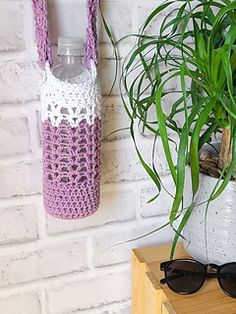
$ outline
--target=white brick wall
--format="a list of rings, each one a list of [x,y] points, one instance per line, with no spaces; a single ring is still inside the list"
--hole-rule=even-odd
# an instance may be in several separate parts
[[[13,314],[130,314],[130,252],[133,247],[169,241],[172,235],[169,229],[139,240],[118,245],[116,244],[144,234],[160,226],[166,221],[170,205],[170,196],[163,191],[159,199],[151,204],[147,204],[148,200],[155,195],[156,191],[139,163],[128,131],[123,131],[107,136],[117,129],[128,127],[129,121],[121,103],[117,86],[102,108],[103,131],[101,204],[97,213],[90,217],[79,221],[62,221],[46,215],[42,204],[41,163],[41,147],[39,114],[40,108],[39,95],[41,74],[38,66],[32,15],[31,0],[1,0],[0,7],[0,188],[0,313]],[[105,15],[113,29],[116,37],[139,29],[144,19],[157,2],[153,0],[103,0],[102,5]],[[51,36],[55,44],[58,35],[85,36],[85,7],[84,0],[48,0],[49,8]],[[100,23],[99,37],[101,58],[99,70],[104,100],[110,89],[114,73],[114,62],[111,48]],[[158,169],[161,171],[166,188],[173,192],[173,184],[170,179],[160,143],[158,143],[156,153]],[[147,160],[150,160],[150,140],[139,137],[138,143]],[[120,48],[120,52],[123,57],[130,48],[132,42],[128,40]]]
[[[55,286],[51,289],[49,288],[47,292],[47,296],[49,308],[49,313],[64,314],[78,312],[83,310],[100,306],[111,303],[120,302],[128,300],[130,296],[130,290],[129,269],[127,270],[112,273],[109,271],[104,275],[98,276],[94,276],[85,280],[66,282],[57,286]]]
[[[2,162],[0,165],[0,183],[1,181],[0,190],[0,198],[6,198],[14,196],[29,195],[29,194],[38,193],[41,191],[41,162],[38,160],[36,160],[32,162],[24,162],[24,161],[8,163],[9,162]],[[12,126],[14,129],[14,124]]]
[[[8,60],[10,61],[0,62],[0,70],[1,74],[0,81],[0,92],[1,96],[0,103],[3,104],[9,104],[26,102],[39,99],[40,74],[38,65],[37,65],[36,61],[25,60],[21,61],[16,61]]]
[[[12,7],[7,7],[3,5],[2,5],[0,9],[0,39],[1,45],[0,50],[1,52],[8,51],[18,51],[23,50],[25,46],[24,35],[24,27],[23,20],[22,11],[16,8],[16,10],[13,4]]]
[[[28,204],[24,205],[13,206],[9,207],[5,205],[5,207],[0,206],[0,244],[12,244],[26,242],[30,242],[38,239],[39,234],[38,229],[38,219],[37,208],[35,204]],[[10,223],[5,223],[8,221]]]
[[[8,295],[0,297],[0,307],[1,311],[5,311],[2,313],[21,314],[41,314],[41,308],[39,296],[36,292],[32,292],[28,293],[18,293],[14,295]]]
[[[1,118],[0,116],[0,145],[1,149],[0,153],[0,157],[8,157],[13,155],[17,155],[30,153],[31,149],[30,144],[30,135],[28,121],[27,117],[15,117]],[[11,145],[8,144],[11,143]]]

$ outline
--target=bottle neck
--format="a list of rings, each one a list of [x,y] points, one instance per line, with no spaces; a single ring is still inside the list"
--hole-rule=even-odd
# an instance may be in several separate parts
[[[76,56],[62,55],[64,56],[60,56],[61,63],[71,65],[80,64],[81,66],[82,62],[82,57],[80,56]]]

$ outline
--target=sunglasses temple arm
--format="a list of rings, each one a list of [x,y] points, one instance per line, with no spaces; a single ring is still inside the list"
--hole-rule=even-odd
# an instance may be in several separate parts
[[[162,285],[166,284],[166,279],[164,278],[163,277],[160,281],[161,286]]]
[[[163,271],[164,271],[164,270],[166,266],[169,262],[169,261],[165,262],[162,262],[160,265],[160,270]]]

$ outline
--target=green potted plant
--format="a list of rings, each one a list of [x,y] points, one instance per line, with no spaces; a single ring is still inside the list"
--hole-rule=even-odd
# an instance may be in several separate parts
[[[187,248],[192,255],[202,260],[206,259],[206,255],[210,254],[207,258],[215,259],[215,255],[224,255],[222,249],[226,245],[224,250],[227,256],[221,260],[236,259],[236,237],[235,233],[236,225],[236,184],[235,180],[236,156],[236,2],[227,0],[217,1],[172,1],[168,0],[154,8],[145,22],[139,34],[129,35],[136,38],[136,43],[132,50],[123,63],[120,84],[123,103],[131,122],[130,129],[140,161],[158,190],[157,197],[162,187],[161,178],[154,164],[145,161],[136,141],[136,125],[141,126],[141,132],[152,134],[153,138],[153,156],[155,156],[155,144],[157,137],[160,137],[171,176],[176,188],[169,219],[169,224],[175,229],[175,235],[170,256],[173,257],[176,243],[181,236],[189,241]],[[218,250],[204,253],[203,246],[208,245],[206,238],[213,237],[215,232]],[[184,201],[187,175],[191,177],[191,201],[185,208]],[[177,160],[174,161],[170,147],[174,140],[177,148]],[[218,134],[221,142],[219,148],[212,146],[213,139]],[[175,90],[168,90],[168,86],[174,80],[179,87]],[[115,42],[106,24],[106,29],[116,49],[120,41]],[[220,218],[214,223],[209,218],[213,211],[212,220],[217,214]],[[172,106],[169,112],[165,108],[167,103]],[[216,228],[218,223],[219,230],[212,231],[211,224]],[[189,231],[193,233],[193,237],[189,240]],[[207,143],[212,149],[204,148]],[[152,25],[152,33],[148,32]],[[183,121],[179,123],[180,115]],[[208,226],[205,225],[208,217]],[[155,115],[149,113],[155,111]],[[186,169],[190,168],[190,174]],[[185,226],[187,231],[183,233]],[[162,22],[158,23],[161,18]],[[174,139],[171,134],[175,135]]]

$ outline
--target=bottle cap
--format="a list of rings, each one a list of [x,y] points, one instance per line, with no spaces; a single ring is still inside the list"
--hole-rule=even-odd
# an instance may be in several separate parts
[[[59,37],[58,40],[58,55],[79,56],[84,56],[84,43],[83,39],[79,38],[69,37]]]

